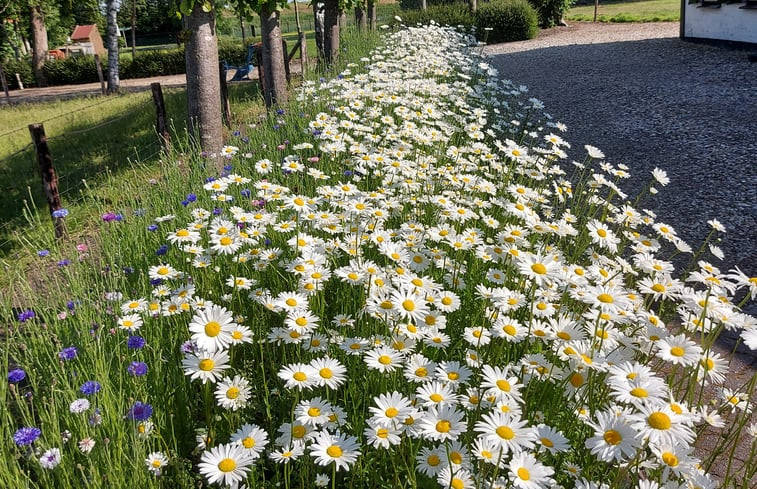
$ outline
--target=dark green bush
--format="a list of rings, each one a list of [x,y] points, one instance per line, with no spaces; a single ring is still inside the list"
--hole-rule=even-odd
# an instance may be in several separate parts
[[[15,74],[18,73],[25,88],[36,86],[35,79],[31,64],[31,59],[26,57],[18,60],[11,58],[3,62],[3,68],[9,89],[19,89]]]
[[[475,14],[478,36],[490,43],[514,41],[530,39],[536,36],[538,32],[538,15],[532,6],[525,0],[496,0],[492,2],[480,4]]]
[[[458,26],[463,26],[463,29],[468,33],[475,24],[475,20],[473,16],[466,5],[458,3],[453,4],[431,6],[424,10],[410,10],[402,12],[401,16],[403,25],[412,26],[418,24],[428,25],[432,20],[441,25]]]
[[[421,8],[421,0],[399,0],[399,5],[402,10],[415,10]],[[456,3],[460,3],[460,0],[427,0],[427,7],[432,7],[432,6],[452,4]]]
[[[552,27],[559,24],[567,11],[574,2],[574,0],[529,0],[529,2],[537,11],[539,18],[539,25],[544,28]]]
[[[76,56],[62,59],[47,60],[44,65],[43,70],[49,85],[58,85],[99,82],[94,56]],[[104,70],[108,69],[104,67]]]

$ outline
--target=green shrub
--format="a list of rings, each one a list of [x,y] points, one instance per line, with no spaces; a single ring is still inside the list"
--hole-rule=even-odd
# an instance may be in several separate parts
[[[532,6],[525,0],[496,0],[490,3],[485,3],[480,5],[475,15],[478,35],[482,38],[491,43],[524,40],[534,38],[538,32],[538,15]]]
[[[61,59],[55,59],[46,61],[44,65],[43,70],[49,85],[58,85],[99,82],[94,56],[78,56]]]
[[[475,25],[475,19],[466,5],[458,3],[453,4],[430,6],[425,10],[409,10],[401,13],[402,23],[408,26],[419,24],[425,25],[429,24],[432,20],[441,25],[458,26],[463,26],[463,30],[469,32]]]
[[[559,24],[567,11],[574,2],[574,0],[529,0],[529,2],[537,11],[539,19],[539,25],[544,28],[552,27]]]
[[[7,60],[3,62],[3,68],[9,89],[19,89],[15,74],[18,73],[25,88],[28,87],[32,87],[36,85],[30,58],[25,57],[17,60],[13,58]]]
[[[409,10],[416,10],[421,8],[421,0],[399,0],[399,4],[400,8],[404,11]],[[440,5],[447,5],[451,4],[460,3],[460,0],[427,0],[427,7],[430,7]]]

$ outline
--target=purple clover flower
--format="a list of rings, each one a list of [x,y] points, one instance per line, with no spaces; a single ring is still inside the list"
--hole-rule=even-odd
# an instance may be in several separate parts
[[[78,351],[75,346],[69,346],[60,351],[58,355],[61,360],[68,361],[75,359],[77,357]]]
[[[35,441],[41,436],[41,430],[36,427],[23,427],[14,432],[13,439],[16,445],[23,446],[32,444]]]
[[[8,381],[11,383],[18,383],[25,379],[26,375],[25,371],[20,368],[16,368],[8,372]]]
[[[80,392],[86,395],[93,395],[101,390],[101,384],[96,381],[86,381],[80,388]]]
[[[138,377],[146,375],[148,371],[148,367],[146,363],[138,361],[132,361],[127,368],[128,373],[133,376]]]
[[[152,406],[147,403],[143,403],[140,401],[136,401],[127,414],[127,418],[131,420],[138,421],[144,421],[148,420],[151,416],[153,412]]]

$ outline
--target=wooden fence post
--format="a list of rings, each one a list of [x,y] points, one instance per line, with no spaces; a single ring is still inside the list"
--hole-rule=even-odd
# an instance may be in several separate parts
[[[104,79],[102,67],[99,55],[95,53],[94,57],[96,65],[98,77],[101,85],[101,90],[103,95],[107,95],[106,85]]]
[[[255,53],[256,59],[256,66],[258,70],[260,89],[262,95],[265,99],[266,88],[265,79],[265,70],[263,65],[262,54],[262,48],[258,49],[256,45]]]
[[[285,77],[288,84],[290,83],[290,62],[289,64],[290,58],[288,55],[288,50],[286,40],[282,39],[282,47],[284,55],[284,59]]]
[[[56,216],[54,212],[62,209],[61,201],[58,189],[57,178],[53,165],[52,157],[50,153],[43,125],[41,124],[29,124],[29,128],[36,154],[43,185],[44,192],[47,199],[50,212],[53,219],[56,239],[60,239],[66,235],[64,216]]]
[[[24,86],[20,76],[19,73],[15,73],[16,80],[20,90],[24,90]]]
[[[157,116],[156,129],[160,140],[164,150],[168,151],[171,145],[170,138],[170,134],[168,130],[166,119],[166,112],[164,100],[160,83],[156,82],[151,83],[152,96],[156,111]]]
[[[219,65],[220,85],[220,91],[222,110],[222,114],[225,125],[230,128],[231,126],[231,113],[230,109],[228,93],[227,76],[227,72],[224,67],[224,63],[220,61]]]
[[[1,63],[0,65],[0,79],[7,101],[7,102],[10,106],[10,98],[8,86],[5,76],[5,74]]]

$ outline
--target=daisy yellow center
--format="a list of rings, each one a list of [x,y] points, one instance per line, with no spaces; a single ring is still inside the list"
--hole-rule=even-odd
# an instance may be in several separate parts
[[[307,375],[303,372],[299,371],[293,374],[293,378],[297,381],[301,382],[306,380],[307,379]]]
[[[231,335],[233,339],[238,340],[242,339],[242,332],[238,330],[236,330],[232,332]]]
[[[653,428],[659,430],[666,430],[670,429],[672,425],[671,420],[668,415],[660,411],[656,411],[651,414],[647,419],[648,424]]]
[[[434,467],[438,466],[441,462],[441,458],[434,454],[433,454],[428,457],[427,462],[430,466]]]
[[[622,442],[622,435],[618,431],[610,429],[612,430],[606,430],[603,436],[605,442],[610,445],[615,446]]]
[[[358,350],[362,347],[360,343],[353,343],[350,345],[350,349],[354,350]]]
[[[559,338],[566,341],[571,339],[571,335],[568,333],[564,331],[560,331],[555,335]]]
[[[214,321],[210,321],[205,325],[204,330],[206,335],[210,337],[214,337],[218,335],[221,330],[221,326],[218,322]]]
[[[226,390],[226,397],[229,399],[236,399],[239,395],[240,393],[240,389],[233,386]]]
[[[304,201],[303,199],[298,197],[293,200],[294,204],[298,206],[303,206],[305,202]]]
[[[189,236],[189,231],[186,229],[181,229],[177,231],[176,234],[179,237],[185,237]]]
[[[458,465],[462,464],[463,460],[462,454],[458,452],[451,452],[449,457],[451,462],[454,464]]]
[[[226,473],[231,472],[237,467],[236,461],[230,458],[223,458],[218,464],[218,469],[222,472]]]
[[[297,301],[295,299],[291,298],[290,298],[285,301],[286,305],[290,307],[294,307],[297,305]]]
[[[444,297],[441,299],[441,303],[446,306],[447,306],[451,305],[453,301],[452,300],[450,297]]]
[[[343,453],[342,448],[336,445],[330,445],[326,450],[326,452],[330,457],[335,458],[340,458]]]
[[[614,298],[609,294],[603,293],[598,295],[597,299],[601,302],[606,304],[610,304],[614,302]]]
[[[359,277],[357,273],[352,272],[347,275],[350,280],[357,280]]]
[[[151,464],[153,466],[151,467],[158,468],[162,466],[162,465],[161,461],[156,459],[157,460],[153,460]]]
[[[415,309],[415,304],[411,299],[410,301],[409,299],[402,302],[402,306],[406,311],[411,312]]]
[[[298,317],[295,321],[295,322],[298,326],[303,327],[307,325],[308,323],[307,319],[303,317]]]
[[[383,365],[387,365],[391,364],[391,357],[387,355],[382,355],[378,357],[378,362]]]
[[[299,439],[305,436],[306,432],[306,430],[304,426],[299,425],[292,427],[292,436],[297,439]]]
[[[672,453],[670,452],[664,452],[661,457],[664,463],[670,467],[674,467],[678,466],[679,462],[678,458]]]
[[[242,440],[242,444],[245,448],[250,449],[254,448],[256,444],[255,440],[253,437],[249,436]]]
[[[426,377],[428,374],[428,372],[426,368],[425,367],[421,367],[415,370],[415,375],[419,377]]]
[[[506,440],[510,440],[514,438],[515,434],[511,428],[507,426],[500,426],[495,430],[497,435],[501,438]]]
[[[630,394],[635,397],[641,398],[645,398],[648,397],[648,393],[645,389],[640,387],[636,387],[630,391]]]
[[[676,357],[680,357],[684,356],[685,352],[685,350],[679,346],[673,346],[670,350],[671,355],[675,356]]]
[[[325,367],[319,370],[319,374],[322,378],[327,379],[329,379],[333,377],[333,373],[331,369]]]
[[[413,333],[417,332],[417,330],[416,326],[415,326],[411,324],[407,325],[407,331],[411,333]]]
[[[516,328],[509,324],[505,326],[504,325],[503,331],[507,334],[511,336],[514,336],[516,333]]]
[[[443,396],[437,393],[433,393],[435,394],[431,394],[429,397],[430,400],[436,403],[441,402],[444,398]]]
[[[392,418],[396,417],[399,413],[399,412],[396,408],[392,407],[390,407],[386,409],[385,412],[386,417],[391,418]]]
[[[664,285],[657,283],[656,283],[650,288],[654,291],[658,293],[662,293],[665,292],[666,289]]]
[[[455,372],[449,372],[447,375],[448,379],[454,381],[459,379],[459,373]]]
[[[133,321],[126,319],[122,321],[122,323],[124,327],[128,328],[133,326],[134,325]]]
[[[387,300],[384,300],[380,305],[381,308],[387,310],[392,309],[393,306],[391,302]]]
[[[549,439],[545,437],[541,437],[540,440],[541,444],[546,447],[550,448],[554,446],[554,443]]]
[[[609,334],[606,330],[602,329],[599,329],[596,334],[596,336],[600,338],[605,339],[609,338]]]
[[[321,410],[317,407],[310,407],[307,412],[309,416],[314,417],[320,416],[321,412]]]
[[[583,377],[580,373],[576,372],[571,375],[570,380],[571,385],[572,385],[577,388],[584,384],[584,379]]]
[[[200,370],[205,371],[212,371],[215,366],[215,362],[211,359],[204,359],[200,361],[198,365]]]
[[[713,369],[715,365],[712,359],[711,358],[708,358],[704,359],[700,362],[704,369],[704,370],[708,371]]]
[[[518,477],[522,480],[527,481],[530,479],[530,473],[525,467],[522,467],[518,468],[517,473]]]
[[[435,427],[437,432],[442,433],[448,433],[451,429],[451,423],[447,420],[441,420],[437,422]]]
[[[221,237],[220,243],[221,245],[226,246],[230,245],[232,243],[232,239],[226,236],[225,235],[222,239]]]
[[[547,273],[547,269],[546,269],[545,265],[544,265],[540,263],[536,263],[531,266],[531,270],[535,273],[541,275],[543,275]]]
[[[626,377],[627,379],[632,380],[636,378],[638,373],[632,372],[626,375]]]
[[[474,330],[472,333],[472,335],[476,338],[480,338],[482,334],[483,333],[479,330]]]
[[[510,392],[511,388],[511,387],[510,383],[506,380],[502,379],[496,381],[496,384],[499,389],[504,392]]]
[[[597,233],[600,237],[605,238],[607,235],[607,231],[603,229],[599,228],[601,229],[597,229]]]
[[[166,275],[169,273],[169,269],[166,267],[161,267],[157,270],[157,274],[162,275]]]

